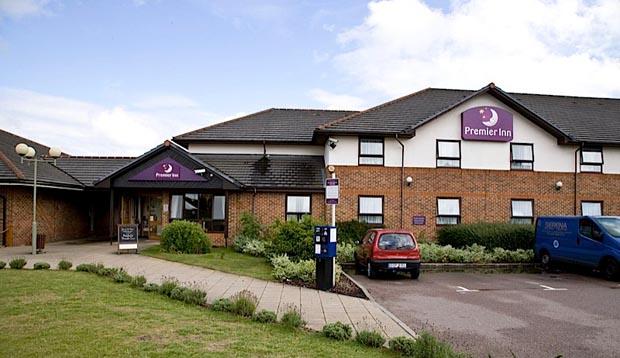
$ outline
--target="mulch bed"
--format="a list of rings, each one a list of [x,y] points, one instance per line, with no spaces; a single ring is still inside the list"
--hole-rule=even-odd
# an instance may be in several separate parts
[[[363,291],[353,282],[349,278],[344,275],[340,275],[340,279],[332,289],[327,292],[330,292],[345,295],[355,297],[367,299]],[[285,280],[284,283],[296,286],[309,288],[316,289],[316,285],[300,281]]]

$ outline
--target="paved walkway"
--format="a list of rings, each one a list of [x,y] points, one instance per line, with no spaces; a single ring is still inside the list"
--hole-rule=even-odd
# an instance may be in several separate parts
[[[350,324],[357,330],[366,329],[377,329],[387,337],[414,335],[413,331],[376,302],[353,297],[256,279],[144,256],[132,254],[116,255],[116,245],[112,246],[107,243],[86,243],[77,241],[48,244],[44,253],[32,258],[30,246],[4,248],[0,248],[0,260],[8,262],[15,257],[24,257],[28,262],[26,267],[30,269],[35,262],[43,261],[56,268],[59,261],[63,259],[71,261],[74,267],[82,263],[101,263],[107,267],[123,267],[130,275],[144,275],[148,282],[160,283],[164,278],[174,278],[186,285],[195,286],[207,292],[207,301],[212,303],[216,298],[229,297],[244,289],[251,291],[259,298],[258,309],[266,309],[277,312],[279,317],[289,307],[293,306],[300,310],[309,328],[320,331],[325,323],[339,321]],[[153,241],[145,245],[154,245]]]

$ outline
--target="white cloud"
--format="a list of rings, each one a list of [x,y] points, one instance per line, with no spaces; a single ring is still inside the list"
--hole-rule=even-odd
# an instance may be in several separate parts
[[[0,13],[10,17],[17,18],[21,18],[27,16],[39,15],[43,14],[47,14],[46,6],[47,6],[50,0],[0,0]]]
[[[0,128],[50,146],[58,146],[65,152],[76,155],[139,155],[151,148],[176,135],[211,124],[223,119],[200,109],[199,105],[190,99],[176,95],[162,95],[144,98],[135,104],[121,104],[110,106],[105,106],[83,101],[44,94],[26,90],[9,88],[0,88]]]
[[[310,97],[326,106],[328,109],[347,110],[351,110],[362,109],[364,106],[364,101],[360,98],[354,96],[343,94],[337,94],[321,89],[315,88],[317,89],[312,89],[309,93]]]
[[[396,96],[430,86],[440,87],[477,89],[493,81],[504,90],[546,93],[603,96],[620,96],[620,3],[616,0],[583,1],[577,0],[556,1],[536,0],[505,1],[487,0],[454,0],[447,12],[433,9],[420,0],[375,1],[369,4],[369,14],[362,24],[339,34],[338,39],[345,49],[333,58],[337,68],[354,80],[364,91],[376,91],[383,95]]]

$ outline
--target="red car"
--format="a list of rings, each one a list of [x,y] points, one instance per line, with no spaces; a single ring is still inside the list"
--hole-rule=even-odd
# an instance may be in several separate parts
[[[421,259],[420,252],[417,242],[413,234],[409,231],[403,230],[372,229],[368,231],[360,243],[355,253],[356,272],[361,273],[365,271],[369,278],[375,278],[378,272],[406,272],[410,273],[413,279],[418,279],[420,272],[420,263]]]

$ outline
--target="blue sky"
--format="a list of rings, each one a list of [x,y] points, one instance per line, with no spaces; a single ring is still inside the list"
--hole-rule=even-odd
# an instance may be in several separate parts
[[[535,0],[513,1],[508,5],[489,0],[434,1],[408,0],[369,3],[364,1],[242,1],[127,0],[89,1],[37,0],[0,0],[0,128],[52,145],[58,145],[75,154],[138,154],[174,135],[226,119],[271,107],[362,109],[429,86],[477,89],[492,81],[509,91],[620,97],[620,28],[620,4],[616,1],[565,1],[559,3]]]

